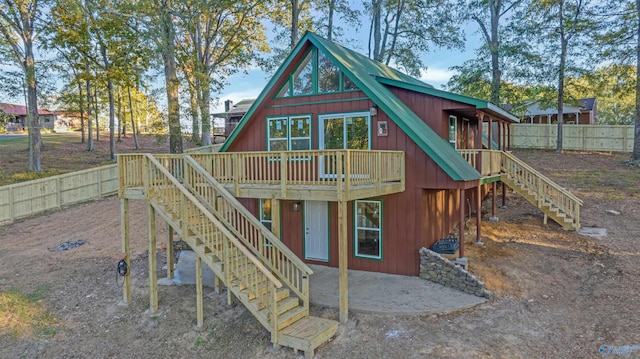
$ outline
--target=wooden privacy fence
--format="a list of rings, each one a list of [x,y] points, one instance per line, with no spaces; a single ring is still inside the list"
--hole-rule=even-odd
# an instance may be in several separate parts
[[[634,126],[630,125],[579,125],[565,124],[563,127],[563,149],[567,150],[590,151],[599,151],[632,152],[634,137]],[[517,124],[511,126],[511,148],[555,149],[557,146],[557,124]]]
[[[0,224],[12,223],[15,219],[20,219],[49,210],[62,208],[64,206],[101,198],[118,193],[118,168],[116,164],[59,175],[0,187]]]

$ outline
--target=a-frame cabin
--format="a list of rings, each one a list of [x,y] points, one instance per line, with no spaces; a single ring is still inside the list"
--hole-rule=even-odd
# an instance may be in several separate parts
[[[156,244],[151,215],[157,211],[198,254],[198,266],[204,260],[214,271],[221,282],[271,331],[274,345],[284,345],[310,353],[335,332],[334,322],[308,316],[309,263],[339,267],[340,278],[340,322],[347,322],[348,298],[347,269],[355,269],[417,276],[419,269],[418,251],[449,235],[472,212],[480,213],[482,198],[493,188],[492,213],[495,217],[497,183],[510,186],[540,208],[545,214],[568,228],[579,228],[580,201],[508,152],[510,126],[519,119],[489,102],[439,90],[308,31],[293,50],[221,148],[221,153],[175,156],[119,155],[123,217],[123,247],[128,261],[128,199],[145,198],[150,208],[150,250]],[[151,271],[151,309],[157,308],[156,277]],[[464,229],[457,232],[460,244],[459,257],[464,257]],[[477,226],[476,239],[480,239],[480,216],[476,216]],[[198,322],[202,321],[200,290]]]

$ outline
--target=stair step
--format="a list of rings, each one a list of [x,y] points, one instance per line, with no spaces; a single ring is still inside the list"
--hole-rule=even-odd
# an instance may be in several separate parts
[[[308,315],[308,309],[306,309],[302,306],[298,306],[284,313],[278,317],[278,330],[285,328],[300,319]]]
[[[286,288],[278,288],[276,292],[276,299],[277,301],[281,301],[286,299],[290,297],[290,290]],[[250,299],[250,303],[254,304],[258,310],[262,310],[265,306],[263,302],[262,304],[257,298]]]
[[[292,348],[295,350],[300,350],[304,351],[306,357],[313,357],[314,351],[320,346],[329,340],[335,335],[338,325],[337,321],[321,318],[311,316],[307,316],[293,323],[279,332],[278,340],[278,344],[284,346]]]
[[[298,298],[294,297],[289,297],[282,300],[278,301],[277,306],[278,316],[282,315],[282,314],[299,306],[299,302]],[[269,315],[267,308],[264,307],[264,305],[260,305],[264,308],[260,308],[260,314],[264,315],[265,316]]]

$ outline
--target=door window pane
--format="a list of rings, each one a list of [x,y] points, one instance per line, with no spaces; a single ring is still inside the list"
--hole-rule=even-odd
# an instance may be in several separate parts
[[[324,149],[344,149],[344,117],[336,117],[332,118],[324,118]]]
[[[361,149],[365,150],[369,148],[369,144],[368,123],[368,117],[362,116],[356,117],[346,117],[347,139],[347,148],[352,149]]]

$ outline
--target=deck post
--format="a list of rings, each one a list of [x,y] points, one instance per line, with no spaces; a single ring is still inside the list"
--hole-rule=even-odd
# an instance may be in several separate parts
[[[280,238],[281,220],[281,209],[280,211],[281,204],[281,200],[273,198],[271,200],[271,215],[272,221],[271,230],[274,235],[278,238]]]
[[[156,245],[155,210],[151,204],[147,204],[148,220],[148,249],[149,279],[149,286],[150,304],[149,313],[155,313],[158,309],[158,290],[157,285],[156,262],[157,264]]]
[[[492,213],[491,217],[493,218],[497,218],[496,215],[496,211],[497,191],[497,182],[493,182],[492,185]]]
[[[199,254],[196,258],[196,266],[195,270],[196,280],[197,317],[197,328],[202,328],[203,324],[203,290],[202,285],[203,287],[202,278],[202,260]]]
[[[459,258],[464,258],[464,249],[465,215],[465,190],[460,188],[459,193],[460,198],[459,219],[459,235],[458,233],[459,241]]]
[[[130,252],[129,207],[129,200],[125,198],[121,198],[121,212],[120,210],[121,218],[121,241],[122,239],[121,247],[122,251],[125,255],[124,259],[127,265],[127,268],[131,268],[130,263]],[[123,300],[126,304],[131,302],[131,277],[129,273],[124,276],[123,293]]]
[[[476,225],[477,229],[476,240],[476,244],[481,245],[482,243],[481,232],[482,206],[481,208],[482,198],[482,185],[478,183],[476,199]]]
[[[166,252],[167,252],[167,270],[166,275],[167,279],[174,279],[174,231],[172,226],[167,222],[168,228],[168,240]]]
[[[502,207],[506,207],[506,186],[504,182],[502,182]]]
[[[338,204],[338,242],[339,275],[339,303],[340,321],[342,324],[346,324],[348,320],[348,254],[347,237],[348,233],[347,222],[347,201],[340,201]]]

